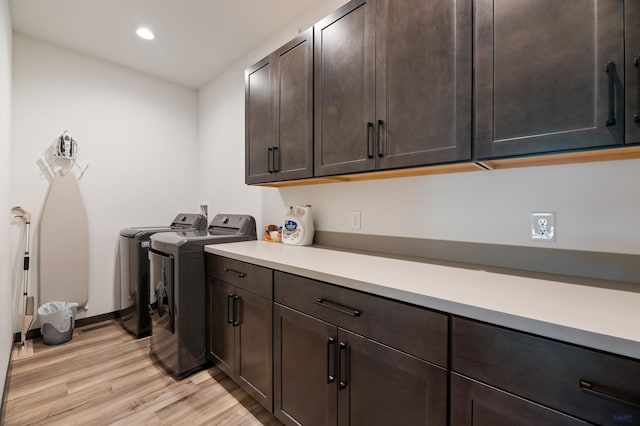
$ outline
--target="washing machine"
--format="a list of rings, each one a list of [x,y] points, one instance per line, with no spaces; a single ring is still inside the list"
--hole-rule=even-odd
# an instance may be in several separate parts
[[[207,226],[207,218],[201,214],[179,213],[168,226],[136,227],[120,230],[119,248],[121,273],[120,310],[120,322],[124,329],[137,338],[148,336],[151,332],[151,322],[148,309],[150,293],[149,278],[149,266],[148,253],[151,235],[161,232],[171,232],[193,230],[205,230]]]
[[[152,327],[151,344],[151,355],[155,358],[175,377],[182,378],[200,369],[207,363],[206,352],[206,296],[205,245],[252,240],[257,240],[256,224],[252,215],[218,214],[212,220],[206,231],[169,232],[152,235],[149,253],[151,286],[155,294],[157,303],[150,307]]]

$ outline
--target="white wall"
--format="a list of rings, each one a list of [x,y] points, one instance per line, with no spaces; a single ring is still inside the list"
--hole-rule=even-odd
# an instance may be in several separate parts
[[[280,193],[286,204],[312,203],[317,228],[328,231],[355,232],[350,230],[349,216],[350,210],[361,210],[362,233],[447,240],[635,254],[640,254],[640,190],[632,183],[640,180],[640,159],[622,161],[488,171],[348,183],[344,183],[282,189]],[[555,243],[530,241],[530,214],[535,211],[556,212],[557,239]],[[276,220],[279,212],[274,210],[272,217]]]
[[[9,174],[11,146],[11,73],[12,51],[12,32],[8,0],[0,0],[0,390],[4,388],[8,363],[13,339],[13,334],[11,316],[11,282],[9,246],[10,225],[11,221],[10,216],[9,186],[10,178]]]
[[[250,214],[255,217],[260,231],[264,222],[262,218],[264,214],[282,209],[282,203],[277,195],[277,190],[263,189],[244,185],[244,69],[261,59],[294,37],[300,29],[305,30],[347,1],[344,0],[317,0],[317,5],[307,10],[305,15],[292,22],[278,33],[266,39],[264,43],[245,55],[236,63],[199,90],[199,180],[201,184],[199,192],[200,201],[210,201],[210,213],[235,213]]]
[[[219,200],[220,208],[213,206],[213,211],[239,209],[255,215],[259,227],[271,223],[280,223],[289,204],[313,204],[316,229],[324,231],[349,232],[434,239],[636,254],[640,254],[640,191],[634,183],[640,181],[640,160],[634,160],[518,169],[295,187],[280,189],[243,186],[244,176],[244,99],[243,70],[293,37],[295,26],[306,27],[316,20],[336,9],[343,2],[333,1],[319,5],[318,10],[268,40],[233,66],[207,84],[199,93],[200,112],[200,174],[203,185],[199,193],[202,199]],[[530,241],[530,214],[534,211],[556,211],[557,240],[554,244]],[[352,209],[362,211],[362,230],[350,231],[349,220]]]
[[[41,173],[36,161],[44,150],[66,129],[78,142],[78,161],[91,164],[79,183],[88,215],[90,240],[90,270],[88,311],[78,314],[79,318],[111,312],[119,308],[119,275],[115,273],[115,257],[119,231],[125,227],[167,225],[180,211],[197,211],[197,191],[195,186],[197,149],[197,95],[195,91],[16,33],[14,37],[13,81],[14,85],[11,187],[11,201],[33,211],[33,240],[49,182]],[[37,252],[33,256],[31,294],[36,294]],[[14,231],[13,259],[18,236]]]

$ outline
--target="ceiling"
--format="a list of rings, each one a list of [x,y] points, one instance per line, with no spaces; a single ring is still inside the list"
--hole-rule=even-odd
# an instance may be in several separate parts
[[[291,26],[292,21],[323,0],[10,0],[13,30],[17,32],[115,63],[192,88],[200,88],[212,78],[285,25]],[[155,33],[156,39],[148,42],[138,37],[134,30],[145,25]]]

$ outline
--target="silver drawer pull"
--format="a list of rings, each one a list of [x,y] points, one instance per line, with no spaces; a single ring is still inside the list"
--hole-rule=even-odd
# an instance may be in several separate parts
[[[315,303],[322,306],[336,311],[345,314],[355,317],[359,317],[361,313],[359,310],[344,306],[327,300],[322,298],[317,298]]]
[[[226,272],[230,272],[238,275],[238,278],[242,278],[246,276],[246,274],[242,272],[229,268],[224,268],[225,273]]]
[[[580,379],[579,384],[580,389],[584,392],[591,395],[613,401],[618,403],[640,407],[640,401],[633,396],[615,390],[609,387],[598,385],[584,379]]]

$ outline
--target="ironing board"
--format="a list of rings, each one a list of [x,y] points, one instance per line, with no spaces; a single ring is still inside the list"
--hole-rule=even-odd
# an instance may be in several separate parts
[[[38,246],[39,254],[39,305],[52,301],[77,302],[80,307],[86,306],[88,299],[89,265],[89,251],[88,222],[85,208],[77,181],[73,173],[66,170],[59,170],[54,176],[42,211],[39,226],[39,242]]]

